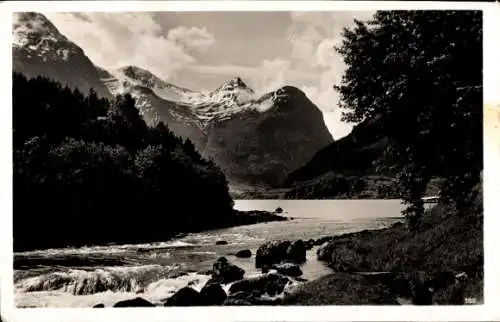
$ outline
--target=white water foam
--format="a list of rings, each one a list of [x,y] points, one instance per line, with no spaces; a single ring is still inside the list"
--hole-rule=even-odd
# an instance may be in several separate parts
[[[134,290],[105,291],[92,294],[77,295],[61,290],[48,290],[36,292],[23,292],[17,287],[15,294],[15,302],[17,307],[29,307],[76,308],[88,308],[101,303],[108,307],[112,307],[118,301],[140,297],[145,299],[156,305],[161,305],[180,288],[188,286],[200,291],[210,278],[210,276],[196,273],[190,273],[176,278],[163,278],[150,283],[143,288],[138,287]]]
[[[66,292],[75,295],[86,295],[109,291],[134,292],[140,291],[147,283],[162,277],[178,269],[178,266],[144,265],[143,266],[103,267],[90,270],[78,269],[68,269],[64,271],[57,271],[18,280],[15,285],[16,290],[20,292],[59,291]]]

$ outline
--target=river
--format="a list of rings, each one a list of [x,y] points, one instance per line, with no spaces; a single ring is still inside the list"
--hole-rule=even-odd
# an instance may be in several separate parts
[[[235,200],[235,208],[241,210],[275,210],[278,206],[283,209],[283,216],[293,217],[293,220],[250,225],[190,234],[178,239],[152,244],[116,245],[40,250],[14,253],[14,266],[15,302],[18,307],[90,307],[101,302],[110,307],[117,301],[140,296],[154,303],[160,304],[180,288],[188,285],[199,290],[210,277],[198,272],[207,271],[218,257],[225,256],[233,263],[244,269],[248,277],[259,273],[254,267],[254,254],[258,247],[266,241],[274,239],[287,239],[291,240],[317,238],[362,230],[383,228],[403,219],[400,214],[403,206],[399,200]],[[316,260],[316,247],[306,253],[308,260],[302,267],[304,278],[311,280],[330,273],[330,269]],[[250,249],[253,257],[246,259],[238,258],[231,254],[243,249]],[[228,245],[214,245],[221,240],[227,241]]]

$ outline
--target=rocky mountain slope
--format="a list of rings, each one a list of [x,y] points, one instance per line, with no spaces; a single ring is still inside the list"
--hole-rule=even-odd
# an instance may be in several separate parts
[[[34,13],[23,13],[16,16],[14,24],[14,69],[30,77],[42,74],[85,91],[92,87],[103,96],[130,93],[137,101],[137,106],[148,125],[153,126],[162,121],[177,135],[192,140],[196,147],[205,157],[212,158],[222,168],[229,180],[253,184],[279,185],[287,174],[305,164],[320,149],[334,141],[325,124],[321,111],[310,101],[304,93],[295,87],[287,86],[261,96],[256,94],[241,78],[236,77],[227,81],[211,92],[202,93],[179,87],[163,80],[149,71],[133,66],[127,66],[114,70],[107,70],[93,65],[81,49],[61,34],[43,15]]]
[[[42,14],[30,12],[13,13],[13,42],[12,46],[13,62],[13,70],[21,73],[29,77],[35,77],[39,75],[44,75],[72,88],[79,88],[82,92],[87,93],[91,87],[102,97],[111,98],[111,94],[100,80],[99,73],[93,64],[80,47],[61,34],[57,28]]]

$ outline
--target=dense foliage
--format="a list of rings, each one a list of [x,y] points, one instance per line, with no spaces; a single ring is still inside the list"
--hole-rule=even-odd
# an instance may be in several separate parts
[[[176,137],[162,122],[154,128],[147,127],[135,106],[134,99],[129,95],[119,97],[113,102],[98,98],[92,90],[87,97],[77,90],[71,90],[45,78],[27,79],[22,74],[13,73],[14,205],[14,249],[37,248],[115,242],[113,243],[161,240],[180,232],[197,230],[225,225],[234,214],[225,176],[212,161],[203,159],[190,141]]]
[[[378,11],[368,23],[355,21],[355,28],[344,29],[342,44],[337,49],[348,66],[340,85],[336,87],[340,94],[344,121],[359,122],[379,115],[383,116],[383,129],[389,139],[389,145],[385,152],[384,166],[393,165],[399,174],[398,180],[404,200],[408,203],[407,215],[417,219],[423,214],[422,196],[430,179],[435,176],[444,178],[441,188],[442,197],[458,207],[460,213],[470,203],[469,192],[480,179],[482,164],[482,14],[478,11]]]

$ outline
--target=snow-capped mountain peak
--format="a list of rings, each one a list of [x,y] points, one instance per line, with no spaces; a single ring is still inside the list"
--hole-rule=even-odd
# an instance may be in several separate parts
[[[13,14],[13,47],[22,50],[26,51],[28,55],[42,57],[45,62],[47,59],[56,60],[68,61],[70,56],[77,54],[81,54],[81,49],[66,38],[58,30],[43,14],[32,12],[17,12]]]
[[[41,13],[31,12],[14,12],[13,16],[12,31],[12,44],[13,70],[21,73],[28,77],[45,76],[57,81],[63,85],[72,88],[78,88],[81,92],[86,94],[92,87],[101,97],[112,98],[111,94],[101,82],[99,72],[91,61],[79,46],[60,33],[54,24]]]
[[[128,78],[135,81],[144,86],[150,88],[159,88],[164,89],[162,88],[168,87],[168,84],[147,70],[134,66],[128,65],[130,66],[125,66],[118,69],[117,71],[121,73]]]
[[[253,92],[240,77],[237,76],[225,82],[217,89],[214,91],[233,91],[239,89],[246,89]]]
[[[242,104],[256,98],[255,93],[250,87],[248,87],[245,83],[240,77],[235,77],[225,82],[218,88],[210,94],[210,100],[216,103],[225,103],[229,105],[238,104]]]

